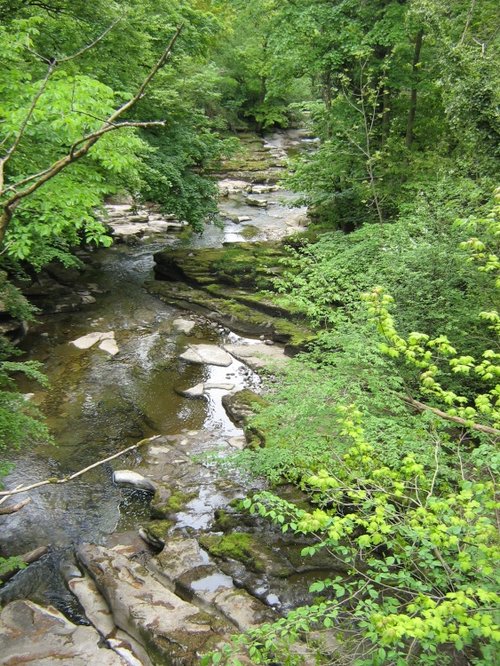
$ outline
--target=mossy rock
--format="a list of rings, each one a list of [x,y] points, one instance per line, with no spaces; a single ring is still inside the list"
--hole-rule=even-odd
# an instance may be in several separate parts
[[[189,501],[197,497],[197,492],[189,492],[177,491],[170,493],[166,490],[163,494],[160,490],[160,496],[154,499],[151,505],[151,514],[153,518],[161,519],[168,518],[173,514],[178,512],[185,508]]]
[[[157,542],[160,544],[164,544],[167,538],[167,533],[174,523],[173,521],[169,520],[152,520],[143,528],[152,541]]]
[[[221,536],[217,535],[202,535],[199,540],[201,545],[213,556],[226,560],[236,560],[241,562],[249,569],[256,573],[265,573],[284,578],[292,572],[290,565],[280,555],[275,553],[252,534],[244,532],[233,532]]]
[[[244,389],[231,394],[227,394],[222,397],[222,403],[231,420],[238,426],[244,426],[250,417],[254,414],[261,408],[267,405],[267,401],[260,395],[249,389]]]

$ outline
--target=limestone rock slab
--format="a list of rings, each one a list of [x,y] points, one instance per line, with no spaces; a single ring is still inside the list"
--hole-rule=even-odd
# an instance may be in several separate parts
[[[88,349],[98,342],[114,338],[114,332],[92,332],[68,343],[71,344],[79,349]]]
[[[75,625],[68,620],[58,611],[52,607],[44,608],[32,602],[24,600],[16,600],[5,606],[0,615],[0,645],[1,663],[5,666],[12,666],[20,664],[32,664],[38,666],[88,666],[93,663],[102,666],[126,666],[127,662],[111,650],[99,646],[100,636],[93,627]]]
[[[153,662],[179,664],[189,666],[199,663],[199,656],[202,652],[210,650],[221,638],[227,628],[223,622],[201,611],[195,606],[181,599],[156,580],[142,566],[111,549],[89,544],[79,546],[77,553],[79,559],[92,576],[112,611],[115,624],[142,644],[147,647]]]
[[[231,365],[233,361],[232,357],[223,349],[215,345],[205,344],[199,344],[197,345],[190,345],[187,349],[179,358],[186,361],[197,364],[217,365],[218,366],[227,367]]]
[[[264,343],[251,344],[253,345],[233,344],[224,345],[224,349],[238,360],[244,363],[254,370],[258,370],[273,365],[283,366],[289,359],[286,355],[282,347],[275,345],[268,345]]]

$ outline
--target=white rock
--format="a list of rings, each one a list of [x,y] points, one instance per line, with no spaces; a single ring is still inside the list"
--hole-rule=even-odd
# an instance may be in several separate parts
[[[198,364],[206,364],[227,367],[232,364],[233,360],[231,356],[225,351],[216,345],[202,344],[197,345],[190,345],[184,353],[179,356],[180,359],[186,361]]]
[[[119,351],[119,349],[114,339],[104,339],[99,345],[99,349],[108,353],[113,356],[117,354]]]
[[[206,382],[204,385],[204,389],[207,390],[215,389],[217,390],[232,391],[235,387],[235,385],[230,383],[216,382]]]
[[[173,321],[173,326],[175,330],[188,336],[196,326],[196,322],[186,319],[178,318]]]
[[[270,346],[265,343],[260,342],[252,345],[234,344],[228,344],[224,346],[224,349],[237,359],[255,370],[275,365],[282,366],[290,359],[285,354],[283,348],[277,345]]]
[[[252,221],[252,218],[249,216],[238,216],[237,219],[238,223],[244,223],[242,222]]]
[[[118,470],[113,473],[113,482],[117,485],[131,486],[143,490],[155,492],[156,488],[153,482],[136,472],[129,470]]]
[[[110,339],[114,338],[114,332],[92,332],[68,343],[73,345],[79,349],[88,349],[98,342],[106,339]]]
[[[191,398],[195,398],[200,397],[204,395],[204,383],[200,383],[190,388],[185,390],[179,391],[183,396]]]
[[[246,447],[247,441],[246,443],[246,438],[243,436],[236,436],[228,439],[228,441],[229,445],[240,450],[242,450]]]

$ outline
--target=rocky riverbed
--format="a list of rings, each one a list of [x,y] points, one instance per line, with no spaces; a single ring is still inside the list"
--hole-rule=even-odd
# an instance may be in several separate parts
[[[240,511],[239,500],[261,487],[259,482],[217,463],[252,441],[252,433],[245,433],[246,420],[260,399],[258,370],[287,362],[285,350],[289,353],[309,335],[297,317],[274,310],[266,301],[252,302],[253,283],[222,286],[239,290],[239,300],[218,290],[222,282],[210,272],[222,242],[240,242],[251,236],[259,242],[278,240],[305,226],[305,210],[289,208],[291,196],[278,185],[287,151],[299,149],[306,137],[298,131],[272,135],[263,140],[253,136],[244,137],[242,154],[234,158],[220,178],[221,212],[226,228],[210,227],[202,236],[183,241],[184,223],[162,217],[152,206],[137,210],[130,202],[110,204],[108,221],[121,244],[92,258],[83,279],[93,287],[92,300],[42,318],[23,344],[30,358],[43,360],[52,383],[49,392],[26,384],[26,390],[46,414],[59,447],[44,446],[18,457],[7,486],[72,472],[146,437],[140,449],[64,486],[33,491],[30,505],[3,520],[4,553],[15,554],[46,544],[49,552],[1,588],[0,647],[5,664],[196,664],[202,655],[226,642],[231,635],[270,620],[310,599],[308,583],[331,565],[324,557],[301,558],[303,543]],[[148,280],[149,295],[142,286],[150,277],[155,252],[157,276],[165,278],[166,265],[185,272],[160,283]],[[247,311],[229,316],[219,304],[231,301]],[[238,252],[252,255],[250,246]],[[171,296],[178,287],[183,297]],[[250,330],[239,325],[246,319]]]

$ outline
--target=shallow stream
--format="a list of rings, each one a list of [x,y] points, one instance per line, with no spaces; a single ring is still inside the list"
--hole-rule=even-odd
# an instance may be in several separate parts
[[[24,387],[45,414],[57,445],[25,450],[14,459],[15,469],[5,482],[8,488],[54,476],[65,476],[151,435],[204,430],[218,433],[222,439],[241,434],[227,416],[221,404],[222,390],[212,389],[204,401],[181,397],[174,388],[184,389],[204,381],[233,383],[237,388],[258,387],[260,378],[237,360],[229,368],[185,363],[177,358],[189,343],[209,342],[219,344],[244,340],[226,329],[170,307],[145,291],[142,284],[152,276],[153,252],[180,242],[172,233],[160,239],[157,235],[136,245],[121,244],[95,254],[84,280],[93,284],[97,301],[76,312],[42,316],[22,343],[28,358],[42,361],[51,385],[48,391],[28,384]],[[135,529],[147,516],[148,510],[141,494],[135,491],[126,492],[112,484],[112,472],[116,469],[132,469],[141,462],[140,453],[134,453],[97,468],[76,481],[57,487],[48,486],[30,493],[32,500],[23,510],[2,519],[2,545],[6,554],[21,554],[42,545],[50,545],[51,552],[0,589],[0,603],[24,596],[42,603],[52,603],[71,616],[80,615],[58,571],[67,563],[74,544],[81,542],[103,543],[114,532]],[[291,194],[279,188],[268,195],[231,195],[221,201],[221,213],[228,221],[223,231],[213,226],[190,241],[193,247],[215,247],[226,241],[243,241],[242,224],[228,220],[237,216],[248,217],[257,238],[276,238],[289,232],[288,218],[298,212],[289,205]],[[274,182],[288,149],[296,150],[303,140],[302,135],[283,132],[266,138],[265,150],[276,159],[272,168]],[[68,343],[88,333],[114,331],[119,353],[113,356],[95,346],[83,351]],[[179,318],[190,318],[198,323],[189,337],[177,331],[173,321]],[[265,208],[248,204],[248,198],[266,198],[270,204]]]

